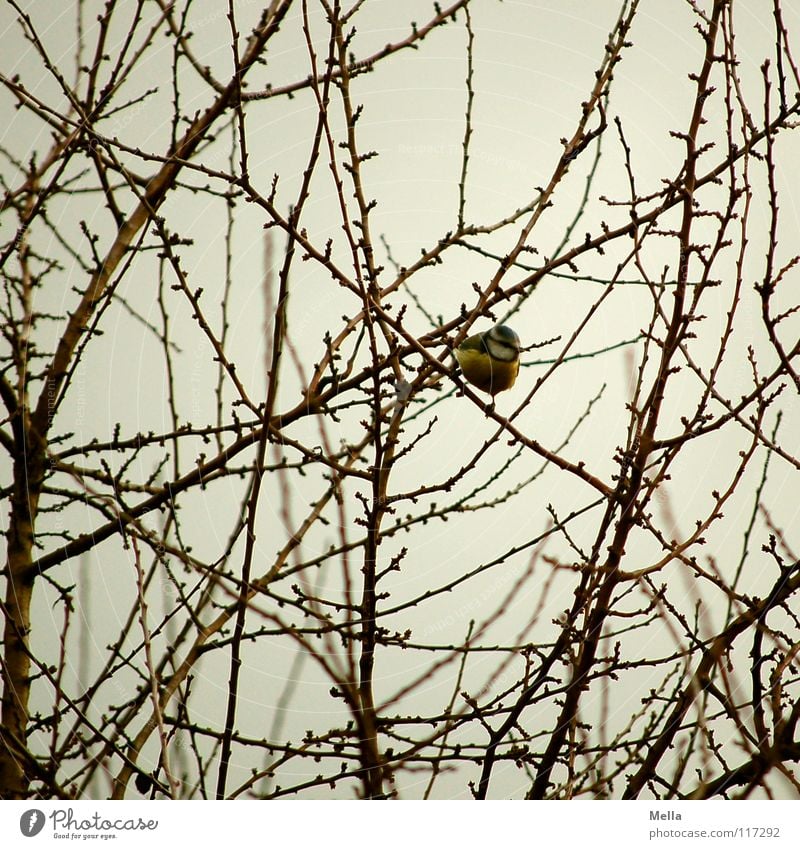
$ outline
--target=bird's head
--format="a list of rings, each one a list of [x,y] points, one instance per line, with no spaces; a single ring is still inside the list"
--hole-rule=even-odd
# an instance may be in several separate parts
[[[505,362],[513,362],[519,358],[520,350],[520,340],[516,332],[506,325],[496,325],[484,334],[484,340],[488,352],[493,359]]]

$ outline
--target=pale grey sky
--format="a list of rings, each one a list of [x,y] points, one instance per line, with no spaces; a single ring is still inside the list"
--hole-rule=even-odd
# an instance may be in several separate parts
[[[474,2],[474,107],[466,219],[488,225],[530,202],[536,187],[546,184],[589,91],[620,4],[614,1]],[[464,21],[433,32],[416,51],[403,51],[353,85],[364,112],[358,124],[360,148],[381,154],[363,166],[368,195],[379,200],[371,218],[373,236],[384,236],[397,265],[408,265],[456,225],[465,106]],[[656,192],[681,169],[685,149],[670,132],[686,128],[693,101],[688,73],[697,71],[702,51],[687,2],[643,3],[612,88],[608,115],[621,117],[640,196]],[[493,511],[468,511],[386,543],[382,565],[409,544],[402,569],[385,580],[386,606],[400,605],[532,539],[549,525],[548,504],[561,518],[593,500],[584,483],[551,467]],[[123,432],[170,430],[163,357],[142,325],[114,304],[93,350],[77,373],[71,402],[60,415],[77,442],[107,438],[115,422],[123,421]],[[641,345],[629,345],[561,366],[514,421],[519,430],[554,451],[605,385],[590,419],[578,430],[563,455],[610,482],[617,447],[625,444],[628,402]],[[278,173],[277,205],[284,211],[297,191],[317,112],[308,90],[294,97],[250,102],[246,111],[251,180],[265,196]],[[264,385],[263,210],[241,203],[236,210],[228,354],[252,397],[260,398]],[[497,399],[498,412],[512,415],[602,292],[602,282],[550,276],[510,321],[526,345],[560,337],[560,342],[526,353],[517,386]],[[386,628],[411,631],[419,644],[463,641],[468,621],[489,616],[529,565],[529,548],[457,589],[386,619]],[[684,450],[662,491],[655,520],[680,538],[710,507],[712,490],[726,488],[747,434],[733,426]],[[295,264],[288,313],[303,377],[288,369],[278,407],[294,407],[300,386],[324,352],[323,335],[357,312],[357,302],[311,262]],[[459,396],[438,405],[430,435],[395,468],[394,491],[440,481],[454,473],[497,428],[480,409]],[[225,206],[183,192],[163,205],[162,215],[194,243],[181,250],[182,264],[210,303],[220,301],[224,279]],[[130,82],[130,95],[158,88],[146,102],[103,122],[105,134],[147,151],[164,153],[169,139],[171,45],[166,39]],[[103,562],[103,549],[67,565],[62,584],[93,575],[83,624],[90,627],[92,668],[98,667],[135,591],[133,575]],[[745,292],[730,357],[718,375],[720,391],[736,400],[752,386],[745,343],[763,344],[759,301],[751,287],[763,272],[767,199],[760,189],[753,202],[751,242],[744,263]],[[247,672],[237,721],[243,734],[263,737],[296,655],[292,642],[273,639],[245,647]],[[177,292],[167,305],[183,370],[178,389],[184,419],[199,423],[214,415],[214,354],[193,322],[186,302]],[[428,314],[448,322],[475,301],[473,283],[486,284],[498,263],[465,250],[414,276],[411,289]],[[650,319],[653,299],[645,286],[623,285],[596,310],[570,353],[590,353],[637,337]],[[626,200],[630,190],[614,125],[604,135],[602,160],[572,244],[626,220],[628,210],[601,199]],[[213,496],[191,495],[184,506],[184,534],[209,560],[224,548],[242,498],[241,480],[216,483]],[[770,3],[748,0],[736,4],[742,92],[756,110],[761,102],[760,64],[773,53]],[[430,2],[377,0],[359,12],[354,52],[360,58],[406,36],[409,23],[430,16]],[[707,549],[723,573],[738,561],[762,465],[758,460],[707,535]],[[556,249],[580,207],[591,155],[579,157],[535,230],[532,266]],[[0,54],[5,75],[18,73],[39,98],[62,110],[65,102],[22,37],[9,5],[0,6]],[[326,727],[342,704],[327,697],[330,682],[310,660],[284,719],[286,736],[297,741],[308,727]],[[299,10],[286,19],[266,65],[250,75],[249,91],[302,79],[309,73]],[[193,50],[223,81],[231,71],[231,57],[224,3],[201,0],[193,5]],[[71,81],[76,40],[72,5],[35,0],[25,4],[53,61]],[[326,168],[319,168],[302,224],[316,244],[333,237],[337,256],[345,255],[335,188]],[[543,559],[483,639],[488,644],[514,642],[540,600],[549,564]],[[777,526],[797,527],[800,497],[797,468],[776,458],[764,499]],[[203,693],[194,720],[219,728],[227,693],[227,659],[220,654],[200,663],[195,686]],[[49,128],[13,107],[5,90],[0,105],[7,118],[0,143],[17,156],[49,146]],[[65,239],[81,242],[80,218],[107,239],[114,229],[104,206],[88,199],[47,210]],[[707,366],[723,329],[731,293],[724,285],[708,293],[692,354]],[[782,234],[798,232],[797,139],[781,141],[777,175],[782,193]],[[424,652],[392,651],[376,680],[377,701],[393,697],[431,661]],[[155,259],[144,257],[119,291],[148,321],[159,322]],[[701,387],[688,369],[671,384],[659,434],[679,433],[681,416],[692,415]],[[689,612],[700,598],[710,633],[725,609],[675,563],[661,573]],[[546,611],[525,639],[553,641],[553,621],[572,601],[575,575],[563,571],[548,590]],[[453,664],[402,701],[401,711],[426,713],[445,707],[453,686]],[[261,504],[258,556],[267,564],[285,540],[277,488]],[[612,720],[624,724],[662,673],[640,670],[615,691]],[[536,475],[543,461],[526,452],[474,501],[499,497]],[[673,279],[677,258],[676,240],[651,238],[641,258],[651,279]],[[517,679],[520,662],[494,680],[499,659],[488,653],[472,662],[462,687],[475,693],[490,679],[498,690]],[[68,310],[84,277],[66,258],[63,287],[40,292],[36,308],[54,313]],[[461,484],[469,490],[487,482],[510,455],[502,437]],[[608,281],[628,244],[579,260],[579,274]],[[179,86],[185,114],[207,107],[210,93],[188,68]],[[634,654],[659,656],[671,650],[673,634],[656,629],[626,644]],[[626,552],[631,570],[659,560],[654,539],[636,531]],[[494,795],[523,795],[528,782],[512,763],[496,768]],[[742,580],[742,592],[763,593],[775,567],[754,555]],[[292,480],[295,522],[319,494],[320,478]],[[198,157],[210,169],[227,170],[230,144],[223,135]],[[586,551],[598,529],[596,511],[570,527],[574,545]],[[407,305],[406,326],[420,337],[432,327],[408,296],[397,294],[393,306]],[[720,91],[710,103],[702,137],[720,142],[723,116]],[[440,778],[439,798],[468,797],[464,770]],[[336,538],[335,523],[304,540],[302,556],[323,552]],[[800,425],[796,395],[786,392],[781,433],[796,434]],[[354,441],[360,413],[345,412],[329,439]],[[486,250],[507,254],[519,230],[514,226],[482,241]],[[237,2],[239,29],[248,33],[259,11],[258,2]],[[338,595],[338,571],[314,572],[317,589]],[[543,554],[565,561],[575,557],[564,539],[549,542]],[[800,34],[800,7],[787,3],[785,22],[790,33]],[[90,511],[67,518],[81,533],[98,521]],[[427,779],[408,779],[400,795],[418,798]],[[313,442],[316,423],[304,421],[291,434]],[[252,762],[236,763],[230,786],[245,780]],[[126,29],[121,15],[107,51],[118,49]],[[324,52],[323,19],[312,2],[312,21]],[[431,420],[423,416],[407,426],[406,436],[422,432]],[[713,276],[734,272],[734,250]],[[52,599],[42,592],[37,615],[48,616]],[[351,522],[360,509],[351,488],[347,510]],[[761,521],[751,548],[758,549],[768,529]],[[146,174],[151,165],[130,157],[134,172]],[[782,303],[796,303],[796,275]],[[700,199],[711,206],[718,202],[709,186]],[[185,181],[201,185],[207,178],[187,173]],[[797,248],[791,238],[781,261]],[[16,179],[4,157],[6,180]],[[433,499],[409,509],[420,514]],[[621,277],[635,278],[632,264]]]

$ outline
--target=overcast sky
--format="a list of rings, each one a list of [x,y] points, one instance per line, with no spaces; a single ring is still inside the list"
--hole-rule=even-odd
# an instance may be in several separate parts
[[[489,224],[526,205],[554,171],[563,138],[571,136],[620,7],[610,0],[479,0],[471,5],[474,34],[474,106],[466,219]],[[381,154],[364,166],[369,196],[377,198],[371,232],[382,235],[397,266],[409,265],[455,225],[466,99],[464,21],[433,32],[416,51],[404,51],[353,83],[364,112],[358,127],[360,148]],[[515,420],[522,432],[555,449],[604,387],[588,425],[579,428],[564,455],[608,481],[615,472],[614,453],[624,443],[639,334],[653,311],[649,290],[634,284],[618,287],[593,316],[572,353],[612,350],[563,367]],[[702,46],[687,2],[643,2],[611,91],[610,114],[621,118],[640,195],[658,191],[681,167],[685,148],[670,132],[687,127]],[[385,583],[395,604],[414,597],[535,536],[547,527],[549,502],[561,517],[588,504],[586,487],[551,468],[533,485],[479,521],[470,514],[419,529],[402,570]],[[72,403],[60,415],[79,441],[107,437],[115,422],[124,421],[124,432],[170,430],[162,356],[141,324],[117,304],[110,309],[105,334],[76,376]],[[317,112],[308,90],[294,97],[251,102],[246,111],[251,178],[264,195],[278,173],[277,204],[285,209],[296,194]],[[229,354],[254,398],[264,391],[263,213],[244,204],[237,207]],[[526,345],[569,337],[615,271],[621,248],[580,262],[579,274],[596,280],[549,276],[509,321]],[[294,407],[302,381],[323,353],[322,335],[357,310],[351,297],[331,285],[314,262],[295,264],[289,317],[301,373],[287,373],[278,408]],[[496,428],[480,409],[455,395],[437,408],[432,434],[398,468],[392,484],[397,490],[448,477]],[[529,551],[419,611],[406,609],[386,625],[399,631],[411,628],[419,643],[462,641],[468,619],[488,615],[528,565]],[[742,432],[731,429],[687,451],[675,466],[657,518],[677,534],[688,534],[716,487],[723,486],[743,444]],[[408,302],[407,327],[420,337],[431,329],[429,317],[450,322],[496,270],[496,261],[464,250],[416,276],[411,287],[423,310]],[[185,194],[167,201],[162,214],[194,242],[180,253],[193,283],[219,301],[224,278],[224,206]],[[171,46],[165,38],[130,83],[130,94],[157,89],[145,102],[105,121],[105,132],[143,150],[164,153],[169,140]],[[179,293],[167,304],[185,371],[178,390],[185,419],[201,422],[214,414],[215,362]],[[295,657],[292,645],[275,641],[269,653],[250,651],[240,725],[244,734],[262,735]],[[627,199],[629,188],[616,131],[603,139],[603,156],[573,242],[626,218],[627,209],[607,205],[601,198]],[[770,34],[772,3],[742,0],[735,5],[743,92],[756,110],[761,101],[760,64],[775,51]],[[409,23],[429,18],[430,2],[371,0],[358,15],[354,51],[358,59],[408,35]],[[241,481],[218,484],[214,498],[193,498],[185,534],[199,550],[219,551],[225,544],[241,498]],[[12,7],[0,6],[0,54],[5,75],[18,73],[37,96],[63,110],[64,98],[20,33]],[[298,11],[289,15],[264,67],[249,76],[249,90],[305,79],[309,64]],[[230,75],[231,57],[225,3],[201,0],[192,5],[195,54],[223,81]],[[72,5],[33,0],[25,4],[53,61],[71,81],[74,72],[75,28]],[[130,603],[114,575],[99,568],[86,601],[97,665]],[[591,156],[577,161],[536,230],[538,257],[551,255],[580,207]],[[717,562],[737,562],[760,468],[757,464],[708,536]],[[285,721],[289,737],[328,720],[333,704],[324,696],[330,684],[310,662]],[[48,149],[50,130],[39,120],[13,110],[12,98],[2,90],[0,143],[23,161],[27,151]],[[321,168],[303,222],[314,242],[340,238],[341,223],[333,184]],[[765,498],[779,527],[796,527],[800,502],[797,470],[776,461]],[[80,218],[108,240],[114,231],[106,209],[88,200],[49,210],[65,239],[81,243]],[[498,411],[510,415],[562,348],[556,341],[526,354],[516,389],[497,398]],[[798,145],[782,147],[778,168],[783,232],[798,232]],[[150,322],[158,319],[154,260],[145,258],[119,291]],[[220,725],[226,690],[226,662],[201,666],[205,713],[194,715],[199,724]],[[700,362],[714,350],[725,321],[729,292],[710,292],[695,351]],[[379,699],[394,694],[428,659],[398,652],[377,682]],[[512,641],[538,599],[536,583],[526,584],[490,641]],[[674,382],[661,427],[671,434],[697,399],[698,386],[689,376]],[[41,292],[37,308],[53,312],[68,310],[84,277],[66,259],[62,287]],[[762,274],[766,209],[761,196],[754,203],[752,240],[743,275],[750,284]],[[552,640],[551,621],[571,600],[575,580],[566,574],[556,583],[533,637]],[[451,670],[408,698],[405,710],[424,712],[445,704],[453,687]],[[267,563],[281,544],[282,515],[267,497],[258,546]],[[501,495],[534,475],[542,461],[526,455],[481,496]],[[648,246],[646,261],[653,279],[675,272],[677,253],[675,239]],[[725,395],[737,399],[752,383],[744,355],[718,375]],[[741,310],[736,340],[759,339],[759,302],[751,291]],[[480,486],[508,457],[509,447],[500,439],[465,485]],[[186,115],[209,104],[207,88],[188,72],[180,86]],[[642,672],[614,704],[621,721],[636,709],[647,674]],[[496,793],[516,797],[526,789],[516,768],[498,768]],[[230,144],[223,137],[199,156],[209,168],[227,168]],[[317,481],[293,481],[297,516],[318,493]],[[496,664],[488,657],[470,668],[465,686],[480,688]],[[246,34],[257,19],[259,3],[237,2],[239,29]],[[722,108],[719,96],[709,103],[707,138],[719,138]],[[644,563],[655,553],[652,541],[634,536],[628,555]],[[576,546],[590,545],[598,523],[594,516],[573,529]],[[439,795],[467,796],[464,775],[441,780]],[[798,433],[796,398],[784,405],[783,434]],[[517,233],[504,232],[483,243],[502,257]],[[306,558],[330,545],[331,534],[323,529],[307,541]],[[772,566],[755,562],[744,584],[758,589]],[[784,14],[789,33],[800,33],[800,6],[787,2]],[[345,416],[331,438],[351,439],[358,416]],[[325,51],[323,18],[311,3],[319,52]],[[74,581],[95,564],[95,556],[69,565]],[[670,636],[662,632],[644,651],[665,652]],[[686,582],[685,599],[690,606],[696,591],[676,567],[674,581]],[[125,32],[121,17],[107,50],[118,49]],[[2,169],[12,186],[17,176],[4,156]],[[81,531],[97,520],[88,514],[77,521]],[[407,433],[421,432],[429,420],[421,419]],[[386,559],[407,541],[386,546]],[[420,790],[412,784],[402,790],[413,798]],[[50,608],[42,595],[40,616]],[[569,556],[555,545],[552,556]]]

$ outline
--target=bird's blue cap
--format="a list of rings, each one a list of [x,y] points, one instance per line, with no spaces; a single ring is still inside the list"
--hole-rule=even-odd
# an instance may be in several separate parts
[[[520,341],[519,337],[515,331],[506,325],[495,325],[488,333],[497,341],[505,343],[519,349],[520,345]]]

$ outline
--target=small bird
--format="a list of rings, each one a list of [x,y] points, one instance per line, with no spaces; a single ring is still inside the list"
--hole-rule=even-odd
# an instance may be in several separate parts
[[[496,325],[486,332],[475,334],[464,340],[454,352],[463,374],[467,381],[477,388],[494,396],[498,393],[512,387],[519,372],[520,340],[515,331],[504,325]]]

